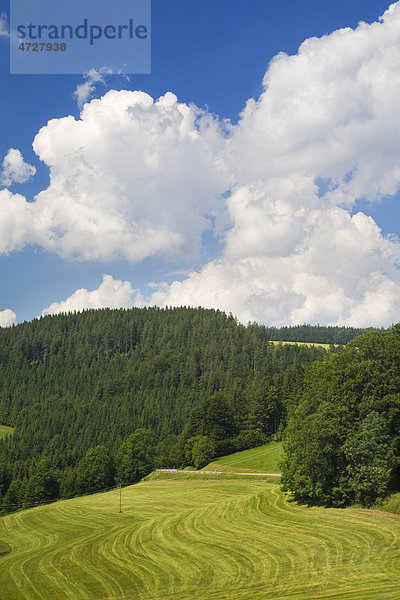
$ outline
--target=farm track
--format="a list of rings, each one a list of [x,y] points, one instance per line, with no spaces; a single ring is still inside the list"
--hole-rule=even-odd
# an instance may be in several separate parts
[[[123,489],[123,513],[119,514],[119,491],[70,500],[9,515],[0,519],[0,540],[9,544],[13,552],[0,557],[0,597],[5,600],[257,600],[263,599],[300,600],[326,599],[351,600],[400,600],[400,517],[374,511],[307,508],[288,502],[276,484],[260,480],[219,480],[212,477],[190,480],[157,479]]]
[[[219,471],[197,470],[189,470],[185,469],[185,470],[170,468],[162,468],[160,469],[155,469],[155,472],[175,473],[179,473],[190,474],[190,473],[211,475],[225,475],[230,472],[224,471]],[[234,471],[233,474],[240,476],[253,476],[276,477],[281,477],[281,473],[264,473],[242,472],[238,472]]]

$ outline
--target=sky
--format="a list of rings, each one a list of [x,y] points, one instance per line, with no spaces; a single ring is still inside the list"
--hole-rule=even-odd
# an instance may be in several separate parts
[[[9,38],[9,4],[0,2],[0,327],[45,315],[88,308],[146,306],[203,306],[232,312],[242,323],[255,322],[278,326],[304,323],[361,326],[389,326],[400,319],[400,3],[368,0],[325,2],[305,0],[286,3],[264,0],[152,0],[151,74],[117,75],[106,66],[75,75],[10,75]]]

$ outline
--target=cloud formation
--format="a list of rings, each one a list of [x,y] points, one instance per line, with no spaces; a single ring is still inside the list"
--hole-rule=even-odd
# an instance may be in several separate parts
[[[213,227],[224,235],[225,246],[221,256],[180,282],[159,285],[148,302],[164,305],[185,304],[215,307],[234,312],[242,321],[255,320],[272,324],[312,322],[364,325],[387,325],[399,318],[396,308],[400,300],[400,243],[395,237],[384,236],[372,218],[355,209],[357,201],[380,202],[399,191],[400,181],[400,2],[392,5],[378,22],[336,31],[329,35],[305,40],[294,57],[279,53],[267,68],[260,97],[248,101],[235,127],[192,105],[183,104],[170,92],[155,101],[144,92],[112,91],[84,105],[80,119],[71,116],[51,121],[37,133],[33,146],[37,155],[50,169],[50,186],[30,202],[5,190],[0,193],[0,252],[6,253],[32,243],[65,257],[89,260],[127,259],[134,262],[153,255],[188,262],[200,255],[202,234]],[[75,96],[83,102],[93,91],[98,73]],[[64,302],[72,306],[92,292],[81,289]],[[105,295],[110,303],[117,290]]]
[[[230,183],[219,155],[223,145],[219,123],[211,116],[195,107],[180,103],[171,92],[155,101],[143,92],[111,91],[99,100],[93,100],[84,106],[79,121],[71,116],[51,121],[38,132],[33,144],[34,150],[50,170],[50,187],[38,194],[33,203],[21,203],[20,197],[14,199],[13,213],[16,227],[21,233],[21,244],[37,244],[64,257],[91,260],[107,260],[123,258],[136,262],[152,255],[190,260],[200,252],[202,231],[211,226],[211,220],[224,209],[222,194]],[[4,235],[3,252],[16,249],[11,236]]]
[[[24,247],[27,239],[32,240],[36,240],[36,232],[32,221],[31,210],[31,206],[22,195],[16,194],[12,194],[7,188],[0,191],[0,254],[9,254],[10,252],[18,250]]]
[[[305,231],[298,246],[293,251],[262,253],[253,252],[253,256],[232,257],[227,253],[220,259],[207,264],[199,273],[192,273],[184,282],[175,282],[170,286],[162,286],[152,295],[151,304],[166,305],[198,305],[232,311],[243,322],[254,321],[278,325],[302,323],[306,322],[355,325],[362,326],[389,324],[399,319],[400,279],[397,267],[400,254],[400,243],[383,239],[379,229],[372,219],[360,212],[351,217],[347,211],[336,206],[325,211],[316,210],[304,215]]]
[[[99,72],[94,69],[92,69],[83,76],[85,80],[83,83],[79,84],[73,94],[77,102],[80,110],[86,102],[91,99],[96,89],[98,83],[105,84],[105,80],[104,77],[112,73],[110,69],[103,67]]]
[[[84,288],[79,289],[65,300],[58,303],[53,303],[42,311],[42,316],[64,312],[68,312],[81,311],[85,309],[114,308],[127,308],[133,306],[143,306],[143,300],[139,291],[133,289],[128,281],[115,280],[111,275],[103,275],[103,281],[97,289],[89,291]]]
[[[319,38],[310,38],[300,46],[297,55],[291,56],[281,53],[273,59],[264,77],[264,90],[258,100],[249,100],[230,144],[232,158],[240,184],[253,183],[258,178],[285,177],[289,174],[300,173],[313,179],[317,177],[324,181],[329,191],[327,197],[331,203],[352,205],[357,198],[375,200],[397,192],[400,180],[399,154],[400,150],[400,115],[396,99],[400,89],[400,2],[391,6],[380,21],[369,25],[362,22],[355,30],[345,28]]]
[[[16,320],[16,313],[10,309],[7,309],[0,311],[0,327],[8,327],[14,324]]]
[[[380,21],[371,25],[361,23],[357,29],[342,29],[324,37],[306,40],[295,56],[279,55],[272,61],[264,78],[264,90],[258,100],[249,100],[238,124],[227,143],[226,159],[234,170],[236,186],[227,202],[233,225],[226,238],[226,246],[223,256],[181,282],[158,288],[151,301],[163,304],[185,304],[213,306],[232,311],[243,321],[257,321],[277,324],[310,322],[355,324],[360,326],[390,324],[399,320],[400,282],[399,272],[400,246],[397,239],[383,236],[373,219],[360,212],[352,216],[350,210],[358,199],[378,201],[398,191],[400,182],[400,113],[397,106],[400,89],[400,2],[391,6]]]
[[[5,186],[9,186],[13,183],[25,183],[36,174],[36,168],[33,166],[25,162],[21,153],[18,149],[11,148],[3,160],[2,169],[0,176],[0,183]]]

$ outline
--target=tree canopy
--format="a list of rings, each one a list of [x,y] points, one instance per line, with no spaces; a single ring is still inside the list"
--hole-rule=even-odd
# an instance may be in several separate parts
[[[389,331],[373,331],[352,341],[338,354],[321,363],[316,363],[307,369],[298,403],[291,410],[284,443],[285,455],[282,480],[285,489],[291,491],[296,499],[338,506],[356,502],[369,505],[387,492],[390,487],[399,485],[400,443],[400,326],[395,326]]]

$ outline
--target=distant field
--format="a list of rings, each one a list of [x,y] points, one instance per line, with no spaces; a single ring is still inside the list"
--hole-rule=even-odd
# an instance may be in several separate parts
[[[284,341],[276,341],[270,340],[271,343],[276,344],[284,344],[297,345],[316,346],[320,346],[325,348],[329,348],[331,344],[321,343],[304,342]],[[334,346],[338,346],[338,344],[333,344]]]
[[[231,472],[248,472],[271,473],[280,473],[279,465],[281,449],[281,444],[278,442],[272,442],[265,445],[240,452],[223,457],[217,459],[205,467],[204,470],[211,470]]]
[[[219,479],[204,475],[200,480],[153,480],[123,489],[123,513],[119,514],[119,491],[70,500],[17,513],[0,519],[0,596],[6,600],[273,600],[312,600],[316,599],[355,600],[394,600],[400,598],[400,516],[364,510],[307,508],[288,503],[276,484],[257,479]]]
[[[5,437],[8,435],[12,435],[14,432],[14,428],[8,426],[2,425],[0,425],[0,439]]]

